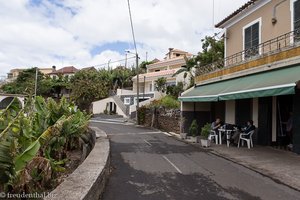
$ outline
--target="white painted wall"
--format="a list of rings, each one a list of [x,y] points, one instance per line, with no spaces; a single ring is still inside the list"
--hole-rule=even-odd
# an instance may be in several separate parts
[[[25,97],[21,96],[12,96],[6,95],[8,96],[4,95],[0,95],[0,102],[6,98],[10,97],[15,98],[13,97],[17,97],[17,98],[20,102],[21,104],[23,108],[24,106]]]
[[[93,114],[99,114],[104,113],[105,108],[106,110],[106,105],[110,102],[115,102],[113,98],[109,97],[109,98],[104,99],[97,101],[96,101],[92,103],[92,108]],[[116,112],[118,115],[122,115],[123,117],[127,117],[125,113],[117,106],[116,107]],[[108,107],[107,109],[109,109]]]
[[[235,101],[233,100],[229,100],[231,101],[226,101],[225,104],[225,121],[226,123],[235,124]]]

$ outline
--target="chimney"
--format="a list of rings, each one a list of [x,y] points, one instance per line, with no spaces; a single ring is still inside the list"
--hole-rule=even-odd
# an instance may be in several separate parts
[[[171,59],[171,51],[175,48],[169,48],[169,59]]]
[[[52,66],[52,72],[55,72],[56,70],[56,66]]]

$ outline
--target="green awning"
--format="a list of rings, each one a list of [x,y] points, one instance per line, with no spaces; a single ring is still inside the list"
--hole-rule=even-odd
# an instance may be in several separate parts
[[[296,84],[300,79],[300,66],[295,66],[286,68],[274,70],[242,77],[232,79],[198,86],[183,94],[179,99],[180,101],[187,102],[205,102],[223,100],[228,100],[250,98],[285,95],[291,94],[295,94],[295,88]]]

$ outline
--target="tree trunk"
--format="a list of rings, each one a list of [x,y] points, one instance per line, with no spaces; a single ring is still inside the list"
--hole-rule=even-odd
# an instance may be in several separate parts
[[[156,112],[156,107],[154,107],[153,110],[152,114],[152,118],[151,127],[155,126],[154,125]]]

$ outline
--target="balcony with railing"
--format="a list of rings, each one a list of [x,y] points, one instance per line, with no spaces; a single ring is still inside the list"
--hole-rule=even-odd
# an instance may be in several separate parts
[[[231,75],[238,72],[244,71],[244,70],[257,68],[266,65],[270,65],[278,62],[295,58],[300,56],[300,28],[298,29],[282,35],[275,38],[262,43],[256,46],[237,53],[202,67],[197,68],[196,73],[196,84],[209,81],[211,79],[218,78],[227,75]]]

